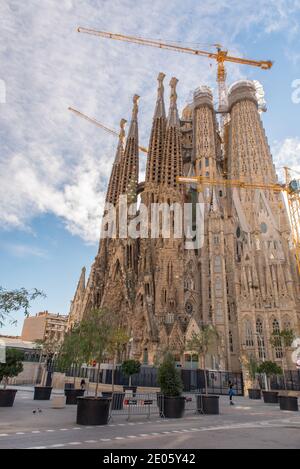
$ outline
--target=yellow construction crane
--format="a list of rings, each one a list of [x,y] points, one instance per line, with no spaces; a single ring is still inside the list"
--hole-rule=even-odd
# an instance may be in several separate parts
[[[225,81],[226,81],[226,72],[224,62],[238,63],[257,67],[263,70],[267,70],[271,68],[274,62],[268,60],[266,61],[261,61],[246,59],[228,55],[228,51],[222,48],[221,44],[211,44],[216,48],[216,52],[212,52],[201,50],[199,50],[164,41],[148,39],[134,36],[115,33],[79,27],[78,32],[84,33],[101,37],[111,39],[153,47],[164,49],[206,57],[210,59],[216,60],[218,66],[217,71],[217,77],[219,100],[219,112],[226,112],[227,104],[227,97]]]
[[[119,133],[115,130],[110,128],[96,120],[96,119],[89,117],[81,112],[71,107],[69,107],[68,110],[69,110],[82,118],[94,124],[98,127],[115,136],[119,136]],[[145,153],[148,153],[148,151],[145,147],[141,146],[139,146],[139,150]]]
[[[299,273],[300,275],[300,179],[293,179],[290,174],[291,171],[295,171],[285,167],[286,180],[284,184],[274,184],[254,183],[232,179],[212,179],[202,176],[190,176],[185,177],[181,176],[176,178],[178,183],[197,184],[197,191],[202,192],[205,186],[222,186],[237,187],[247,189],[254,189],[271,190],[278,193],[285,192],[287,196],[293,244],[295,249],[295,255]]]

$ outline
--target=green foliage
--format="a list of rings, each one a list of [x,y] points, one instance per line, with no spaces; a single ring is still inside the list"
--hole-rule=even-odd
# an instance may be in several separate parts
[[[270,342],[273,348],[280,347],[284,349],[291,347],[293,342],[295,338],[295,332],[291,329],[286,328],[278,332],[273,332],[270,339]]]
[[[78,355],[83,362],[87,363],[95,359],[100,364],[103,360],[107,351],[114,328],[111,316],[106,310],[100,309],[92,309],[85,317],[80,324],[78,334],[80,335]]]
[[[171,397],[175,397],[180,396],[183,388],[183,386],[179,370],[176,367],[174,358],[171,353],[167,353],[165,356],[163,361],[158,370],[158,384],[160,385],[161,391],[163,395]]]
[[[81,341],[80,326],[76,326],[65,334],[64,339],[59,352],[57,363],[58,370],[63,372],[70,368],[73,364],[81,366],[83,364],[83,360],[81,354]]]
[[[29,291],[24,288],[12,290],[7,290],[0,286],[0,327],[4,326],[7,318],[11,324],[15,324],[17,321],[10,317],[11,314],[23,310],[25,316],[28,316],[31,303],[33,301],[39,297],[45,297],[46,295],[41,291],[35,288],[31,291]]]
[[[111,332],[110,337],[107,348],[107,352],[110,356],[111,358],[115,358],[116,355],[120,354],[125,345],[128,343],[130,338],[126,331],[126,329],[120,326],[117,326],[113,328]]]
[[[187,343],[186,349],[189,351],[197,352],[205,361],[205,356],[210,352],[212,353],[216,351],[218,346],[219,339],[219,335],[216,328],[211,325],[202,325],[199,332],[193,334],[191,339]]]
[[[259,367],[257,359],[252,355],[250,355],[246,365],[247,368],[249,373],[250,379],[254,382],[256,378],[256,373],[258,373],[258,369]]]
[[[264,373],[266,374],[268,378],[273,375],[280,375],[282,374],[282,370],[280,366],[277,365],[277,363],[270,361],[266,361],[260,364],[257,370],[258,373]]]
[[[6,351],[6,363],[0,363],[0,382],[3,380],[7,380],[8,378],[17,376],[17,375],[23,371],[23,364],[22,362],[24,355],[20,350],[12,348],[7,348]]]
[[[100,365],[108,351],[116,325],[112,317],[111,313],[103,309],[92,309],[84,318],[76,331],[76,338],[73,337],[66,346],[68,350],[72,349],[72,344],[76,346],[76,351],[71,353],[73,357],[76,356],[77,363],[88,363],[94,359],[98,364],[97,375],[97,382],[95,392],[95,396],[97,396],[100,370]]]
[[[121,366],[121,370],[124,375],[128,377],[130,377],[135,374],[139,373],[141,365],[140,362],[132,359],[130,359],[124,361]]]

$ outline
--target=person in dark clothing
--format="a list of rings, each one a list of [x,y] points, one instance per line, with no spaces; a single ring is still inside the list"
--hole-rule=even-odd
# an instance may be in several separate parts
[[[235,393],[233,388],[233,384],[230,380],[228,383],[229,392],[228,390],[229,398],[230,405],[234,405],[234,403],[232,399],[232,397],[233,397]]]
[[[82,379],[80,385],[81,389],[84,390],[85,390],[86,384],[84,379]]]

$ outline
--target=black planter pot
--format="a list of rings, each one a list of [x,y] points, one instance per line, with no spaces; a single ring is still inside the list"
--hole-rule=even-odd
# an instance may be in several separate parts
[[[84,396],[84,393],[85,391],[81,389],[66,389],[65,391],[66,401],[66,405],[77,405],[77,398],[80,397]]]
[[[274,404],[278,403],[278,391],[262,391],[264,403],[267,403]]]
[[[160,416],[166,418],[182,418],[184,413],[185,407],[185,398],[182,396],[175,397],[171,397],[160,395],[162,396],[158,399],[158,403],[160,411]]]
[[[256,400],[260,400],[261,398],[261,390],[259,389],[248,389],[248,393],[249,399]]]
[[[35,386],[34,389],[34,400],[50,400],[51,393],[52,391],[52,387],[48,386]]]
[[[14,403],[16,392],[17,394],[17,390],[13,389],[1,389],[0,392],[0,407],[12,407]]]
[[[294,396],[278,396],[279,401],[280,409],[281,410],[298,411],[298,398]]]
[[[128,391],[132,391],[133,393],[133,397],[137,391],[137,386],[125,386],[124,384],[123,389],[124,392]]]
[[[102,397],[79,397],[77,403],[78,401],[77,410],[77,418],[76,423],[80,425],[107,425],[109,418],[109,411],[111,399]]]
[[[107,398],[111,398],[112,400],[111,409],[114,410],[122,410],[123,408],[123,403],[125,395],[125,393],[119,392],[113,392],[115,393],[109,392],[102,392],[102,397]]]
[[[219,396],[216,396],[199,394],[198,396],[197,394],[197,409],[198,413],[205,414],[219,414]]]

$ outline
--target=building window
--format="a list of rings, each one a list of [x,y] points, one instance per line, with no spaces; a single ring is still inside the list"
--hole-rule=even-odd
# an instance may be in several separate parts
[[[216,321],[219,322],[223,322],[223,312],[222,303],[219,303],[219,301],[216,305]]]
[[[261,319],[258,318],[256,321],[256,331],[258,347],[258,353],[259,357],[261,360],[265,360],[266,359],[265,342],[264,337],[263,324],[261,320]]]
[[[214,245],[219,245],[220,240],[218,235],[215,235],[214,238]]]
[[[214,263],[214,269],[216,273],[220,273],[221,271],[221,257],[219,256],[215,256]]]
[[[221,278],[216,278],[215,283],[215,296],[220,298],[221,296],[222,298],[222,282]]]
[[[232,331],[229,331],[229,344],[230,352],[232,353],[234,352],[233,341]]]
[[[172,313],[167,313],[165,319],[165,323],[168,324],[173,324],[174,322],[174,314]]]
[[[280,333],[280,328],[277,319],[274,319],[272,323],[273,333],[273,335],[275,339],[275,353],[276,359],[280,359],[283,357],[283,353],[282,348],[281,339],[279,335]],[[276,336],[277,334],[277,338]]]
[[[252,326],[250,320],[245,320],[244,326],[245,328],[245,343],[246,347],[252,347],[254,346],[253,335]]]
[[[146,347],[143,352],[143,364],[147,365],[148,363],[148,351]]]

